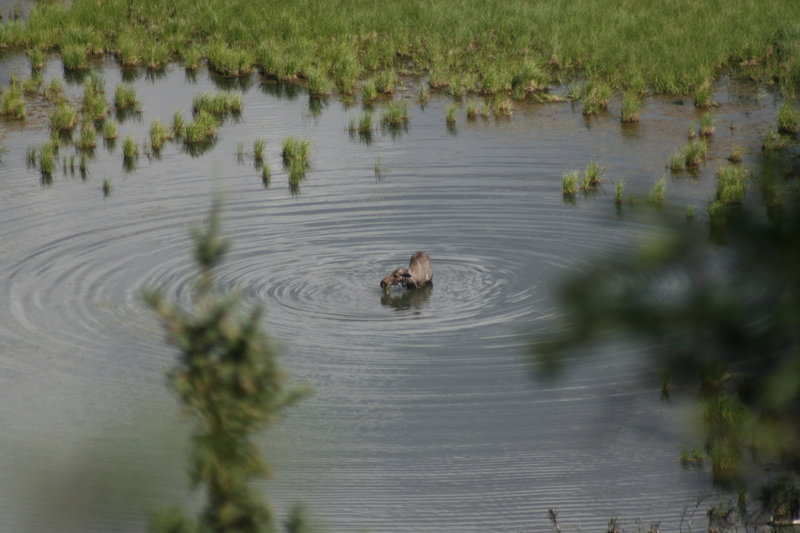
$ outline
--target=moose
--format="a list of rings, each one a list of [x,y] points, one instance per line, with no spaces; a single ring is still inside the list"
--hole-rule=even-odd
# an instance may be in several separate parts
[[[411,256],[408,269],[402,268],[398,268],[388,276],[381,280],[380,285],[387,293],[393,285],[400,285],[406,288],[421,288],[432,284],[432,277],[433,277],[429,255],[424,252],[417,252]]]

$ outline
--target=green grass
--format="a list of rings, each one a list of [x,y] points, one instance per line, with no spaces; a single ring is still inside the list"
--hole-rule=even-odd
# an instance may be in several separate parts
[[[49,118],[50,127],[52,131],[61,132],[67,132],[71,131],[76,127],[78,120],[78,113],[74,106],[66,102],[62,102],[55,107],[50,113]]]
[[[699,108],[707,108],[716,105],[712,98],[712,92],[713,90],[711,81],[707,80],[703,80],[695,89],[694,98],[694,105]]]
[[[392,128],[399,128],[404,126],[408,120],[408,110],[406,102],[390,101],[381,109],[381,122],[385,127]]]
[[[668,166],[673,171],[678,171],[686,169],[696,168],[705,158],[707,154],[708,144],[704,139],[700,141],[691,141],[685,146],[671,157]]]
[[[666,184],[666,178],[660,178],[654,183],[653,187],[648,195],[648,202],[652,205],[659,206],[663,205],[664,200],[665,196]]]
[[[219,126],[219,121],[216,116],[204,110],[200,110],[195,116],[192,122],[185,125],[184,129],[183,138],[186,143],[190,145],[194,145],[206,143],[212,140],[216,135],[217,129]]]
[[[116,122],[112,119],[108,119],[104,121],[102,134],[104,139],[108,141],[116,139],[118,136],[118,126]]]
[[[109,108],[106,102],[104,94],[96,91],[96,89],[88,85],[85,88],[84,95],[81,106],[81,110],[84,116],[92,120],[103,120],[106,116],[108,114]]]
[[[183,137],[185,133],[186,124],[182,113],[178,110],[176,110],[173,115],[172,125],[171,126],[172,134],[174,138],[179,139]]]
[[[378,93],[376,85],[374,79],[370,78],[363,83],[361,87],[362,101],[369,102],[374,100],[378,97]]]
[[[82,124],[78,140],[76,142],[76,147],[81,150],[90,150],[96,147],[96,130],[93,123],[90,121],[86,121]]]
[[[793,139],[788,135],[773,131],[769,131],[765,136],[762,146],[762,150],[769,152],[785,149]]]
[[[604,172],[597,162],[590,162],[586,167],[583,174],[582,185],[582,189],[585,190],[596,188],[600,185],[603,180]]]
[[[495,116],[504,117],[510,117],[513,113],[513,101],[509,98],[496,98],[492,103],[492,111]]]
[[[262,183],[265,188],[269,186],[271,179],[271,170],[269,164],[263,164],[261,167],[261,175]]]
[[[138,146],[135,140],[130,136],[126,136],[123,142],[123,154],[124,160],[128,163],[132,163],[138,156],[139,151]]]
[[[266,144],[266,140],[262,139],[256,139],[253,144],[253,158],[256,164],[263,164]]]
[[[393,4],[326,2],[311,9],[303,3],[275,0],[266,13],[262,3],[239,0],[209,4],[188,0],[146,0],[137,3],[131,12],[116,2],[77,0],[70,2],[36,2],[27,21],[8,22],[0,34],[0,46],[54,50],[61,45],[62,56],[97,54],[112,50],[123,64],[141,65],[147,46],[164,46],[169,54],[196,66],[198,52],[191,61],[183,51],[189,44],[205,50],[211,68],[225,75],[239,75],[256,65],[269,76],[289,80],[313,61],[332,75],[338,90],[345,93],[353,78],[388,71],[431,75],[432,86],[467,84],[488,95],[531,96],[539,87],[582,79],[600,80],[618,91],[637,80],[654,93],[691,94],[703,106],[718,74],[727,71],[761,81],[797,82],[800,77],[796,5],[792,0],[774,0],[767,9],[758,9],[751,0],[730,0],[722,10],[715,3],[678,0],[667,5],[633,3],[629,0],[554,2],[442,0],[433,4],[417,0]]]
[[[699,133],[701,137],[709,137],[713,135],[715,128],[713,118],[710,113],[706,112],[701,116],[700,127]]]
[[[397,80],[395,72],[390,70],[384,70],[377,73],[374,79],[376,89],[379,93],[388,95],[393,93]]]
[[[780,107],[777,119],[779,133],[790,135],[796,135],[800,130],[800,113],[795,106],[788,101],[784,101]]]
[[[39,150],[39,164],[40,172],[43,178],[51,178],[55,168],[55,158],[57,151],[57,146],[52,142],[47,142],[42,145]]]
[[[101,190],[104,197],[108,197],[111,194],[112,190],[112,186],[110,181],[107,177],[103,181]]]
[[[186,69],[192,71],[199,69],[203,56],[203,52],[201,48],[195,44],[191,44],[179,51],[181,61]]]
[[[579,171],[575,170],[563,174],[562,179],[562,193],[564,197],[572,197],[576,194],[578,189],[578,185],[580,178]]]
[[[446,114],[446,123],[451,126],[454,126],[456,123],[456,114],[458,110],[458,106],[454,103],[452,103],[447,106],[445,114]]]
[[[613,94],[613,90],[608,83],[601,81],[593,80],[584,88],[583,103],[583,115],[590,115],[596,114],[606,110]]]
[[[192,107],[193,113],[197,114],[203,112],[210,114],[221,119],[229,114],[236,115],[241,113],[243,104],[241,93],[234,93],[223,91],[214,93],[201,93],[194,96]]]
[[[150,144],[153,151],[157,153],[161,151],[162,147],[169,138],[169,134],[166,126],[158,119],[154,119],[150,126],[149,131]]]
[[[282,158],[284,167],[291,171],[293,168],[296,172],[300,170],[304,173],[310,162],[310,141],[293,137],[287,137],[282,144]]]
[[[423,105],[428,102],[429,98],[429,91],[427,86],[421,85],[418,92],[417,98],[417,102]]]
[[[640,119],[641,111],[643,107],[643,101],[641,95],[636,91],[628,91],[623,92],[621,111],[621,122],[628,123],[638,122]]]
[[[32,72],[37,72],[41,70],[44,66],[45,61],[45,57],[43,51],[39,48],[30,48],[26,51],[31,67]]]
[[[251,52],[249,48],[239,48],[231,47],[227,44],[220,41],[215,41],[208,45],[207,56],[209,69],[224,76],[234,77],[243,76],[251,73],[255,62],[255,55]]]
[[[43,96],[47,101],[52,102],[60,102],[63,98],[64,89],[63,84],[59,78],[53,78],[45,87],[43,91]]]
[[[623,201],[625,185],[625,181],[616,181],[615,184],[614,198],[615,204],[617,208],[621,207]]]
[[[133,86],[126,83],[121,83],[115,88],[114,105],[117,110],[134,110],[139,109],[140,105],[137,96],[135,88]]]
[[[146,68],[150,70],[161,70],[165,68],[170,58],[170,50],[165,44],[157,41],[153,41],[144,47],[142,59]]]
[[[717,185],[716,196],[716,200],[726,205],[737,204],[741,204],[744,198],[746,188],[747,172],[742,166],[728,166],[718,168],[716,172]]]
[[[373,128],[373,124],[374,120],[372,111],[366,110],[361,114],[359,118],[357,132],[362,136],[367,136],[371,135]]]
[[[89,62],[86,47],[82,45],[72,44],[65,44],[61,49],[61,55],[64,68],[68,71],[76,71],[87,70],[89,67]]]
[[[3,89],[0,95],[2,102],[0,106],[0,115],[18,120],[24,119],[26,115],[26,104],[21,86],[11,85]]]
[[[307,70],[305,74],[307,86],[309,91],[309,95],[319,97],[329,95],[331,91],[331,84],[325,71],[319,68],[312,68]]]

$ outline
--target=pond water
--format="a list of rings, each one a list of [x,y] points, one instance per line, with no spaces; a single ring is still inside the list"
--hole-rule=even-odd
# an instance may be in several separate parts
[[[59,531],[142,531],[148,511],[187,500],[181,441],[185,433],[163,375],[176,357],[139,295],[143,287],[159,287],[172,297],[187,302],[192,283],[188,230],[206,218],[214,189],[224,192],[224,231],[234,246],[218,277],[225,288],[241,288],[249,300],[266,305],[265,326],[280,346],[281,360],[294,382],[310,386],[314,392],[262,438],[274,475],[262,486],[281,518],[290,504],[301,500],[331,531],[541,531],[547,527],[546,509],[557,509],[564,529],[600,530],[612,516],[631,527],[637,518],[676,530],[682,510],[711,486],[708,474],[679,468],[680,446],[693,442],[678,430],[688,415],[638,379],[637,352],[625,348],[576,362],[563,380],[543,383],[531,378],[525,356],[532,334],[543,332],[557,311],[548,292],[566,271],[589,268],[589,257],[622,254],[650,229],[648,219],[614,212],[612,181],[625,179],[627,191],[644,195],[666,171],[667,158],[686,142],[687,127],[700,118],[690,100],[648,99],[639,125],[622,127],[616,109],[587,121],[573,104],[518,105],[512,118],[467,120],[462,109],[454,130],[445,126],[446,97],[435,97],[424,107],[415,103],[416,85],[408,80],[394,98],[409,101],[409,127],[392,135],[377,126],[370,144],[345,130],[362,108],[332,99],[312,106],[302,89],[266,83],[255,77],[232,88],[243,93],[244,110],[239,120],[224,123],[212,148],[194,157],[170,142],[157,157],[140,156],[131,172],[123,168],[121,145],[97,147],[86,177],[57,168],[52,184],[42,185],[38,170],[27,167],[26,151],[48,139],[46,104],[31,101],[25,123],[0,122],[5,151],[0,170],[0,426],[0,530],[31,531],[57,525]],[[697,173],[669,177],[667,200],[702,210],[714,191],[713,171],[735,143],[744,146],[746,164],[758,156],[759,139],[775,123],[776,103],[770,94],[723,80],[716,88],[716,125],[710,158]],[[168,124],[175,109],[190,117],[192,96],[219,88],[205,71],[191,77],[174,65],[158,75],[133,77],[143,113],[120,123],[120,135],[144,141],[153,118]],[[431,254],[435,287],[427,292],[383,294],[377,282],[420,249]],[[597,193],[564,203],[560,176],[593,160],[606,167],[607,183]],[[281,140],[291,135],[311,140],[311,169],[294,192],[280,163]],[[237,144],[248,150],[259,137],[265,139],[272,178],[267,188],[249,156],[237,161]],[[99,65],[109,102],[123,75],[112,61]],[[28,74],[24,57],[6,56],[0,78]],[[59,62],[51,59],[44,78],[63,77]],[[79,102],[82,86],[67,83],[70,99]],[[108,198],[100,190],[104,178],[113,186]],[[75,151],[64,146],[60,159]]]

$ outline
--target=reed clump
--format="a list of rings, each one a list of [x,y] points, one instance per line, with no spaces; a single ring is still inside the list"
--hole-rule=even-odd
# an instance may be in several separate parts
[[[389,101],[381,110],[381,123],[386,127],[391,129],[396,128],[400,128],[406,125],[408,121],[408,110],[406,102]]]
[[[114,105],[118,111],[131,110],[138,110],[140,106],[135,89],[132,85],[125,83],[121,83],[115,88]]]
[[[717,105],[712,98],[713,90],[711,80],[705,80],[696,88],[694,96],[694,105],[699,108],[707,108]]]
[[[171,127],[173,138],[179,139],[183,137],[185,133],[185,129],[186,125],[185,120],[181,111],[177,110],[173,113],[173,118]]]
[[[331,86],[329,78],[323,69],[319,68],[312,68],[305,71],[305,76],[308,89],[310,96],[320,97],[329,95],[331,91]]]
[[[103,129],[102,133],[103,137],[106,141],[110,141],[116,139],[118,136],[118,125],[114,120],[110,119],[106,119],[103,124]]]
[[[166,127],[159,119],[155,119],[151,124],[149,130],[150,145],[154,152],[159,153],[163,147],[163,146],[170,137]]]
[[[218,117],[205,110],[201,110],[196,113],[192,122],[185,125],[183,134],[183,138],[186,143],[190,145],[202,144],[211,141],[216,135],[220,122]]]
[[[591,161],[585,168],[581,182],[581,189],[585,191],[596,188],[602,183],[604,175],[604,170],[597,162]]]
[[[86,48],[84,45],[74,44],[65,44],[61,49],[61,56],[64,69],[68,71],[77,71],[88,70],[89,66],[89,60]]]
[[[583,115],[589,115],[595,114],[606,110],[613,94],[611,86],[602,81],[593,80],[587,84],[584,90],[583,101]]]
[[[621,180],[616,182],[615,183],[614,200],[615,204],[618,209],[622,206],[624,194],[625,185],[624,181]]]
[[[361,89],[362,101],[367,102],[374,101],[378,97],[378,93],[376,84],[374,79],[368,79],[362,84]]]
[[[446,122],[448,126],[455,126],[456,122],[456,114],[458,110],[458,106],[454,103],[452,103],[447,106],[445,116],[446,114]]]
[[[138,145],[134,139],[130,136],[126,136],[123,142],[123,156],[125,163],[132,164],[139,155],[139,150]]]
[[[698,141],[691,141],[672,156],[669,162],[669,168],[673,171],[677,171],[695,168],[704,160],[707,154],[708,146],[707,141],[705,139]]]
[[[577,192],[578,188],[578,184],[580,179],[579,171],[575,170],[566,173],[562,175],[562,193],[565,198],[570,198],[574,197]]]
[[[747,172],[742,166],[732,166],[721,167],[717,169],[716,174],[717,183],[716,200],[726,205],[741,204],[744,198],[746,188]]]
[[[623,93],[621,109],[621,121],[624,123],[631,123],[638,122],[640,119],[641,111],[643,107],[643,101],[641,96],[638,91],[627,90]]]
[[[207,51],[208,66],[213,71],[224,76],[233,77],[237,77],[247,75],[251,73],[255,62],[255,55],[247,48],[234,48],[225,43],[217,41],[209,44]]]
[[[84,91],[81,109],[84,117],[94,120],[103,120],[106,116],[109,109],[105,99],[104,81],[98,76],[87,76],[84,80]]]
[[[103,181],[101,190],[104,197],[109,197],[112,191],[112,186],[110,181],[107,177]]]
[[[727,159],[732,163],[737,164],[742,163],[744,150],[742,146],[738,145],[733,145],[731,148],[731,152]]]
[[[800,111],[788,101],[784,101],[781,105],[777,118],[778,126],[778,132],[783,134],[792,135],[797,135],[800,130]]]
[[[47,101],[52,102],[58,102],[63,100],[63,95],[64,91],[63,84],[59,78],[53,78],[45,87],[43,91],[43,96]]]
[[[712,136],[715,131],[715,128],[713,118],[710,113],[706,112],[701,116],[700,127],[699,133],[701,137],[708,137]]]
[[[282,158],[284,167],[288,169],[302,170],[303,174],[310,164],[310,141],[305,139],[301,139],[294,137],[287,137],[282,144]]]
[[[86,120],[81,126],[80,133],[77,141],[76,142],[76,147],[81,150],[90,150],[96,147],[96,130],[93,123],[89,120]]]
[[[17,120],[21,120],[25,118],[26,112],[26,105],[22,89],[16,85],[10,85],[3,89],[0,95],[0,100],[2,100],[2,105],[0,105],[0,115]]]
[[[196,114],[204,112],[223,119],[228,115],[237,115],[241,113],[243,105],[242,96],[240,93],[236,93],[222,91],[214,93],[200,93],[193,98],[192,111]]]
[[[45,59],[43,51],[37,47],[32,47],[34,48],[29,48],[26,52],[30,63],[32,72],[38,72],[44,67]]]
[[[76,108],[67,102],[61,102],[50,113],[49,118],[49,122],[51,130],[57,132],[70,132],[75,128],[78,122],[78,113]]]
[[[254,162],[258,165],[263,164],[266,145],[266,140],[262,139],[256,139],[253,144],[253,156]]]
[[[665,197],[666,185],[666,178],[661,177],[654,184],[648,195],[647,199],[650,204],[655,206],[659,206],[663,205]]]

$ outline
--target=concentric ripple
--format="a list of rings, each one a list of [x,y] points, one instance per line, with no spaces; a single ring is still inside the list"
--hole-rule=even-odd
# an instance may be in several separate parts
[[[682,144],[687,118],[666,104],[647,106],[668,128],[626,137],[612,117],[587,124],[567,106],[531,107],[508,121],[463,123],[453,136],[443,126],[445,101],[434,101],[424,110],[413,107],[409,130],[395,138],[377,133],[371,146],[350,139],[343,129],[354,111],[331,103],[319,116],[309,117],[305,98],[285,100],[254,87],[246,91],[242,123],[223,125],[216,147],[195,159],[170,144],[156,160],[139,159],[134,173],[123,173],[119,153],[99,150],[87,180],[58,174],[52,186],[42,187],[38,175],[25,164],[26,149],[46,138],[46,131],[8,132],[0,201],[0,333],[2,449],[0,477],[23,463],[39,464],[25,439],[99,452],[113,431],[103,427],[97,442],[85,443],[85,429],[101,418],[129,424],[147,404],[149,417],[165,417],[176,409],[164,386],[164,374],[175,356],[141,297],[142,288],[157,287],[179,302],[190,303],[195,271],[190,259],[189,227],[204,222],[214,188],[224,192],[223,228],[233,248],[216,275],[223,290],[240,289],[249,303],[266,307],[265,326],[280,348],[282,361],[295,381],[309,385],[315,391],[264,439],[276,472],[267,492],[280,511],[301,499],[335,531],[509,531],[546,529],[546,508],[559,509],[564,525],[596,529],[613,516],[677,524],[681,510],[707,482],[703,473],[684,473],[675,466],[679,437],[667,423],[679,416],[639,383],[636,352],[621,350],[578,362],[564,382],[543,384],[529,380],[526,353],[532,334],[551,326],[547,319],[558,314],[549,292],[565,271],[591,268],[590,257],[624,254],[648,228],[645,222],[617,217],[604,190],[565,206],[560,191],[560,175],[597,157],[636,187],[646,190],[673,149],[665,137]],[[140,122],[123,122],[120,134],[143,137],[150,121],[189,107],[192,94],[214,89],[207,78],[191,83],[176,68],[160,80],[136,82],[145,113]],[[431,255],[434,278],[431,290],[382,292],[378,281],[421,249]],[[278,165],[281,140],[291,134],[312,139],[312,167],[294,195]],[[265,137],[273,178],[267,189],[252,165],[235,162],[236,143]],[[105,518],[76,531],[143,530],[132,516],[147,516],[144,510],[116,512],[97,510]],[[0,531],[36,530],[22,510],[0,517]],[[139,467],[134,451],[149,446],[134,438],[110,464]],[[153,470],[153,485],[166,485],[167,471],[155,451],[143,462]],[[12,483],[0,484],[0,509],[20,508]],[[111,196],[103,199],[99,184],[105,175],[114,182]],[[164,503],[162,493],[144,488],[150,506]],[[51,482],[45,466],[24,477]],[[680,194],[704,199],[704,189],[685,187]],[[120,80],[113,66],[104,75],[109,88]],[[379,158],[383,175],[377,180],[373,169]]]

